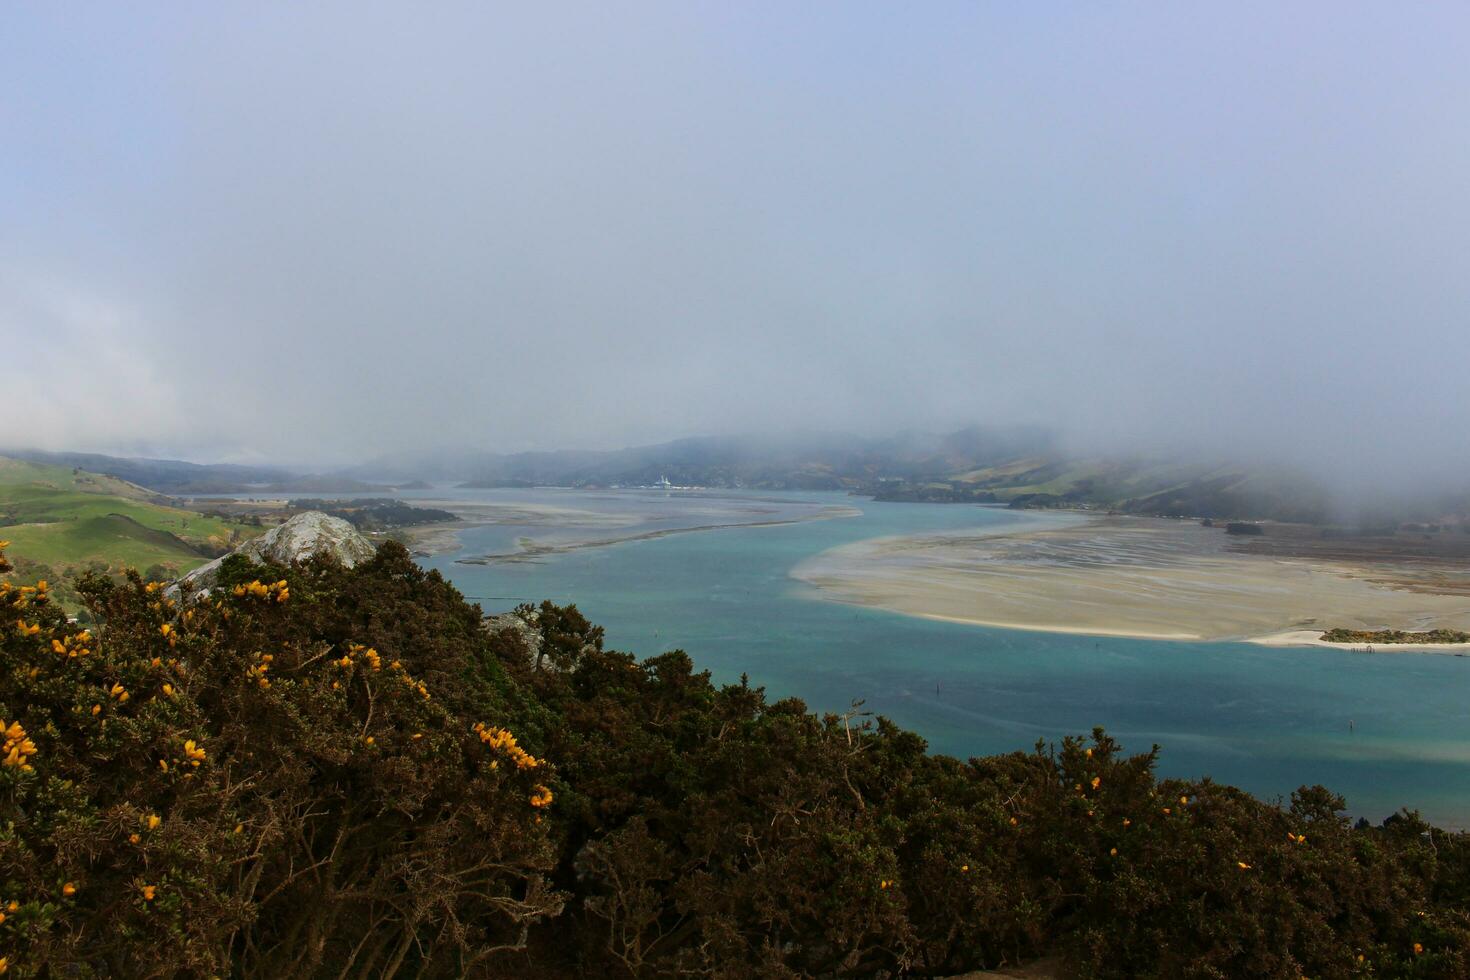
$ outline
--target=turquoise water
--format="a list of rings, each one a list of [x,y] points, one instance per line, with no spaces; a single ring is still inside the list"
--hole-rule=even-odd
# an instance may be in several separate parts
[[[615,513],[635,522],[614,534],[722,522],[730,513],[759,508],[779,518],[823,505],[858,506],[861,517],[689,533],[558,554],[533,563],[458,564],[454,558],[512,550],[519,535],[565,540],[607,538],[608,531],[504,524],[465,531],[462,552],[425,559],[489,612],[544,598],[575,603],[591,620],[605,626],[609,645],[643,655],[681,647],[720,682],[747,674],[773,696],[799,696],[815,711],[842,711],[855,700],[926,737],[934,750],[964,757],[1029,748],[1034,742],[1103,726],[1132,751],[1161,745],[1160,771],[1169,775],[1214,777],[1270,799],[1319,782],[1348,797],[1350,812],[1377,820],[1404,805],[1445,826],[1470,827],[1470,715],[1465,702],[1470,659],[1430,654],[1366,655],[1319,649],[1274,649],[1234,643],[1182,643],[1001,630],[930,621],[822,600],[788,574],[794,564],[827,548],[881,535],[942,531],[1045,518],[963,505],[884,504],[833,494],[671,494],[556,491],[458,491],[462,498],[508,503],[527,502]]]

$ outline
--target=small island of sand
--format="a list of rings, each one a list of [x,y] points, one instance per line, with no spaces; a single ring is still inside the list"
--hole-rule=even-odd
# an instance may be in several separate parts
[[[1275,645],[1317,645],[1362,648],[1364,644],[1331,644],[1319,638],[1328,628],[1425,630],[1470,628],[1470,568],[1425,567],[1410,561],[1359,562],[1260,555],[1235,551],[1221,529],[1178,520],[1053,513],[1018,526],[967,533],[880,538],[832,549],[801,563],[791,573],[829,599],[878,607],[915,616],[1005,628],[1174,640],[1248,640]],[[1392,650],[1465,651],[1463,644],[1396,644]]]

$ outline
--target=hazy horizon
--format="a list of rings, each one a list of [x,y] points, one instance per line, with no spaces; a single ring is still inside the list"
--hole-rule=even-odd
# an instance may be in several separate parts
[[[1363,4],[1242,4],[1214,10],[1126,6],[649,5],[512,11],[457,4],[409,12],[372,4],[101,8],[61,3],[0,12],[0,140],[0,339],[5,340],[12,446],[328,467],[416,449],[599,449],[729,433],[950,431],[975,424],[1048,426],[1085,448],[1298,460],[1332,477],[1369,484],[1470,482],[1470,401],[1462,397],[1470,322],[1470,132],[1459,112],[1470,96],[1470,11],[1453,4],[1398,10]]]

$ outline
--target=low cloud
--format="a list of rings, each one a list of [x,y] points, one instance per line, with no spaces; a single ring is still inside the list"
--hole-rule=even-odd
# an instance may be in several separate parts
[[[398,450],[457,445],[496,450],[615,446],[701,433],[836,429],[870,433],[991,422],[1053,425],[1085,449],[1156,449],[1303,462],[1346,482],[1463,482],[1470,443],[1470,400],[1463,396],[1470,323],[1470,147],[1459,111],[1470,97],[1463,8],[1401,12],[1325,4],[1051,11],[938,4],[916,10],[840,5],[499,10],[449,5],[423,11],[321,3],[307,7],[81,11],[60,4],[9,12],[0,39],[0,139],[18,151],[0,156],[0,334],[9,352],[9,413],[32,445],[333,464]]]

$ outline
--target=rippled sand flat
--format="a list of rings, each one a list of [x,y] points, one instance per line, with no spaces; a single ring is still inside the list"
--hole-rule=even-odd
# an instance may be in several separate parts
[[[1257,639],[1279,643],[1301,642],[1325,628],[1396,629],[1470,628],[1470,604],[1464,597],[1402,587],[1422,577],[1415,567],[1390,563],[1368,565],[1247,555],[1231,552],[1224,531],[1190,522],[1106,516],[1064,527],[996,534],[929,535],[875,539],[829,550],[799,565],[792,573],[830,599],[879,607],[906,614],[1008,628],[1186,640]]]

